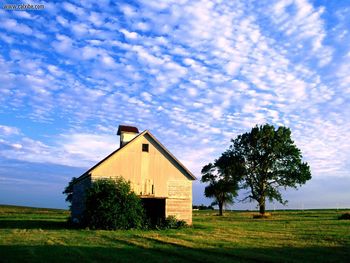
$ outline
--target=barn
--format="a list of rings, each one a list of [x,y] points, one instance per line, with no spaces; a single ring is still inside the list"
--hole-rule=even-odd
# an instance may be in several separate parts
[[[142,199],[147,215],[153,220],[170,216],[176,216],[177,219],[186,221],[188,224],[192,224],[192,182],[196,179],[194,175],[147,130],[140,133],[136,127],[132,126],[120,125],[117,133],[120,137],[120,147],[95,165],[78,178],[73,186],[73,197],[71,210],[73,219],[80,219],[84,210],[84,200],[86,190],[94,180],[102,178],[111,178],[122,177],[129,181],[134,192]]]

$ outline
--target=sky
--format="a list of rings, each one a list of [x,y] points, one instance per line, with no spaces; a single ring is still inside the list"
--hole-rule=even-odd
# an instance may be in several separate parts
[[[44,10],[13,11],[4,9],[4,4],[19,4],[19,1],[1,1],[0,22],[0,203],[7,204],[67,208],[62,191],[72,177],[81,175],[87,169],[119,147],[119,139],[116,134],[119,123],[134,125],[141,130],[149,129],[199,180],[202,167],[220,156],[230,145],[230,140],[258,125],[269,123],[277,127],[282,125],[291,128],[293,140],[311,167],[312,179],[298,190],[288,190],[282,193],[289,201],[287,208],[335,208],[350,207],[350,31],[350,0],[335,1],[283,0],[248,0],[222,1],[218,0],[120,1],[34,1],[28,4],[44,4]],[[195,204],[211,204],[203,195],[204,185],[198,180],[193,183],[193,200]],[[256,203],[235,203],[234,209],[256,209]],[[277,204],[269,204],[268,208],[283,208]]]

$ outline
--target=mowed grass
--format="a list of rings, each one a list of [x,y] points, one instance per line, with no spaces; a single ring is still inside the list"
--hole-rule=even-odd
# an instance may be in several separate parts
[[[272,212],[272,217],[268,219],[252,219],[253,212],[226,212],[223,217],[216,216],[216,211],[195,211],[193,217],[193,227],[179,230],[145,231],[138,230],[120,231],[100,231],[68,229],[65,222],[69,214],[66,210],[60,210],[4,206],[0,206],[0,262],[149,262],[298,262],[350,262],[350,220],[337,220],[338,215],[350,211],[322,210],[294,211],[280,211]]]

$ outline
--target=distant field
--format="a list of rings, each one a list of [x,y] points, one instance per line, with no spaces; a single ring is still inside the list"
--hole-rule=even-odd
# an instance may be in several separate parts
[[[0,206],[0,262],[149,262],[254,262],[258,261],[269,262],[350,262],[350,220],[337,220],[337,216],[345,211],[328,210],[288,211],[274,211],[271,220],[252,219],[252,212],[227,212],[224,217],[217,217],[214,212],[198,211],[194,212],[193,228],[179,230],[147,231],[132,230],[128,231],[99,231],[66,229],[65,221],[69,213],[64,210],[59,210],[4,206]]]

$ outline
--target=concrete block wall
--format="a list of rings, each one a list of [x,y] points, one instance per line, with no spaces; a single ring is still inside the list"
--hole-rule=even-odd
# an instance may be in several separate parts
[[[192,181],[184,180],[169,180],[167,184],[168,184],[168,197],[166,200],[166,216],[175,216],[177,219],[186,221],[187,224],[192,225]]]

